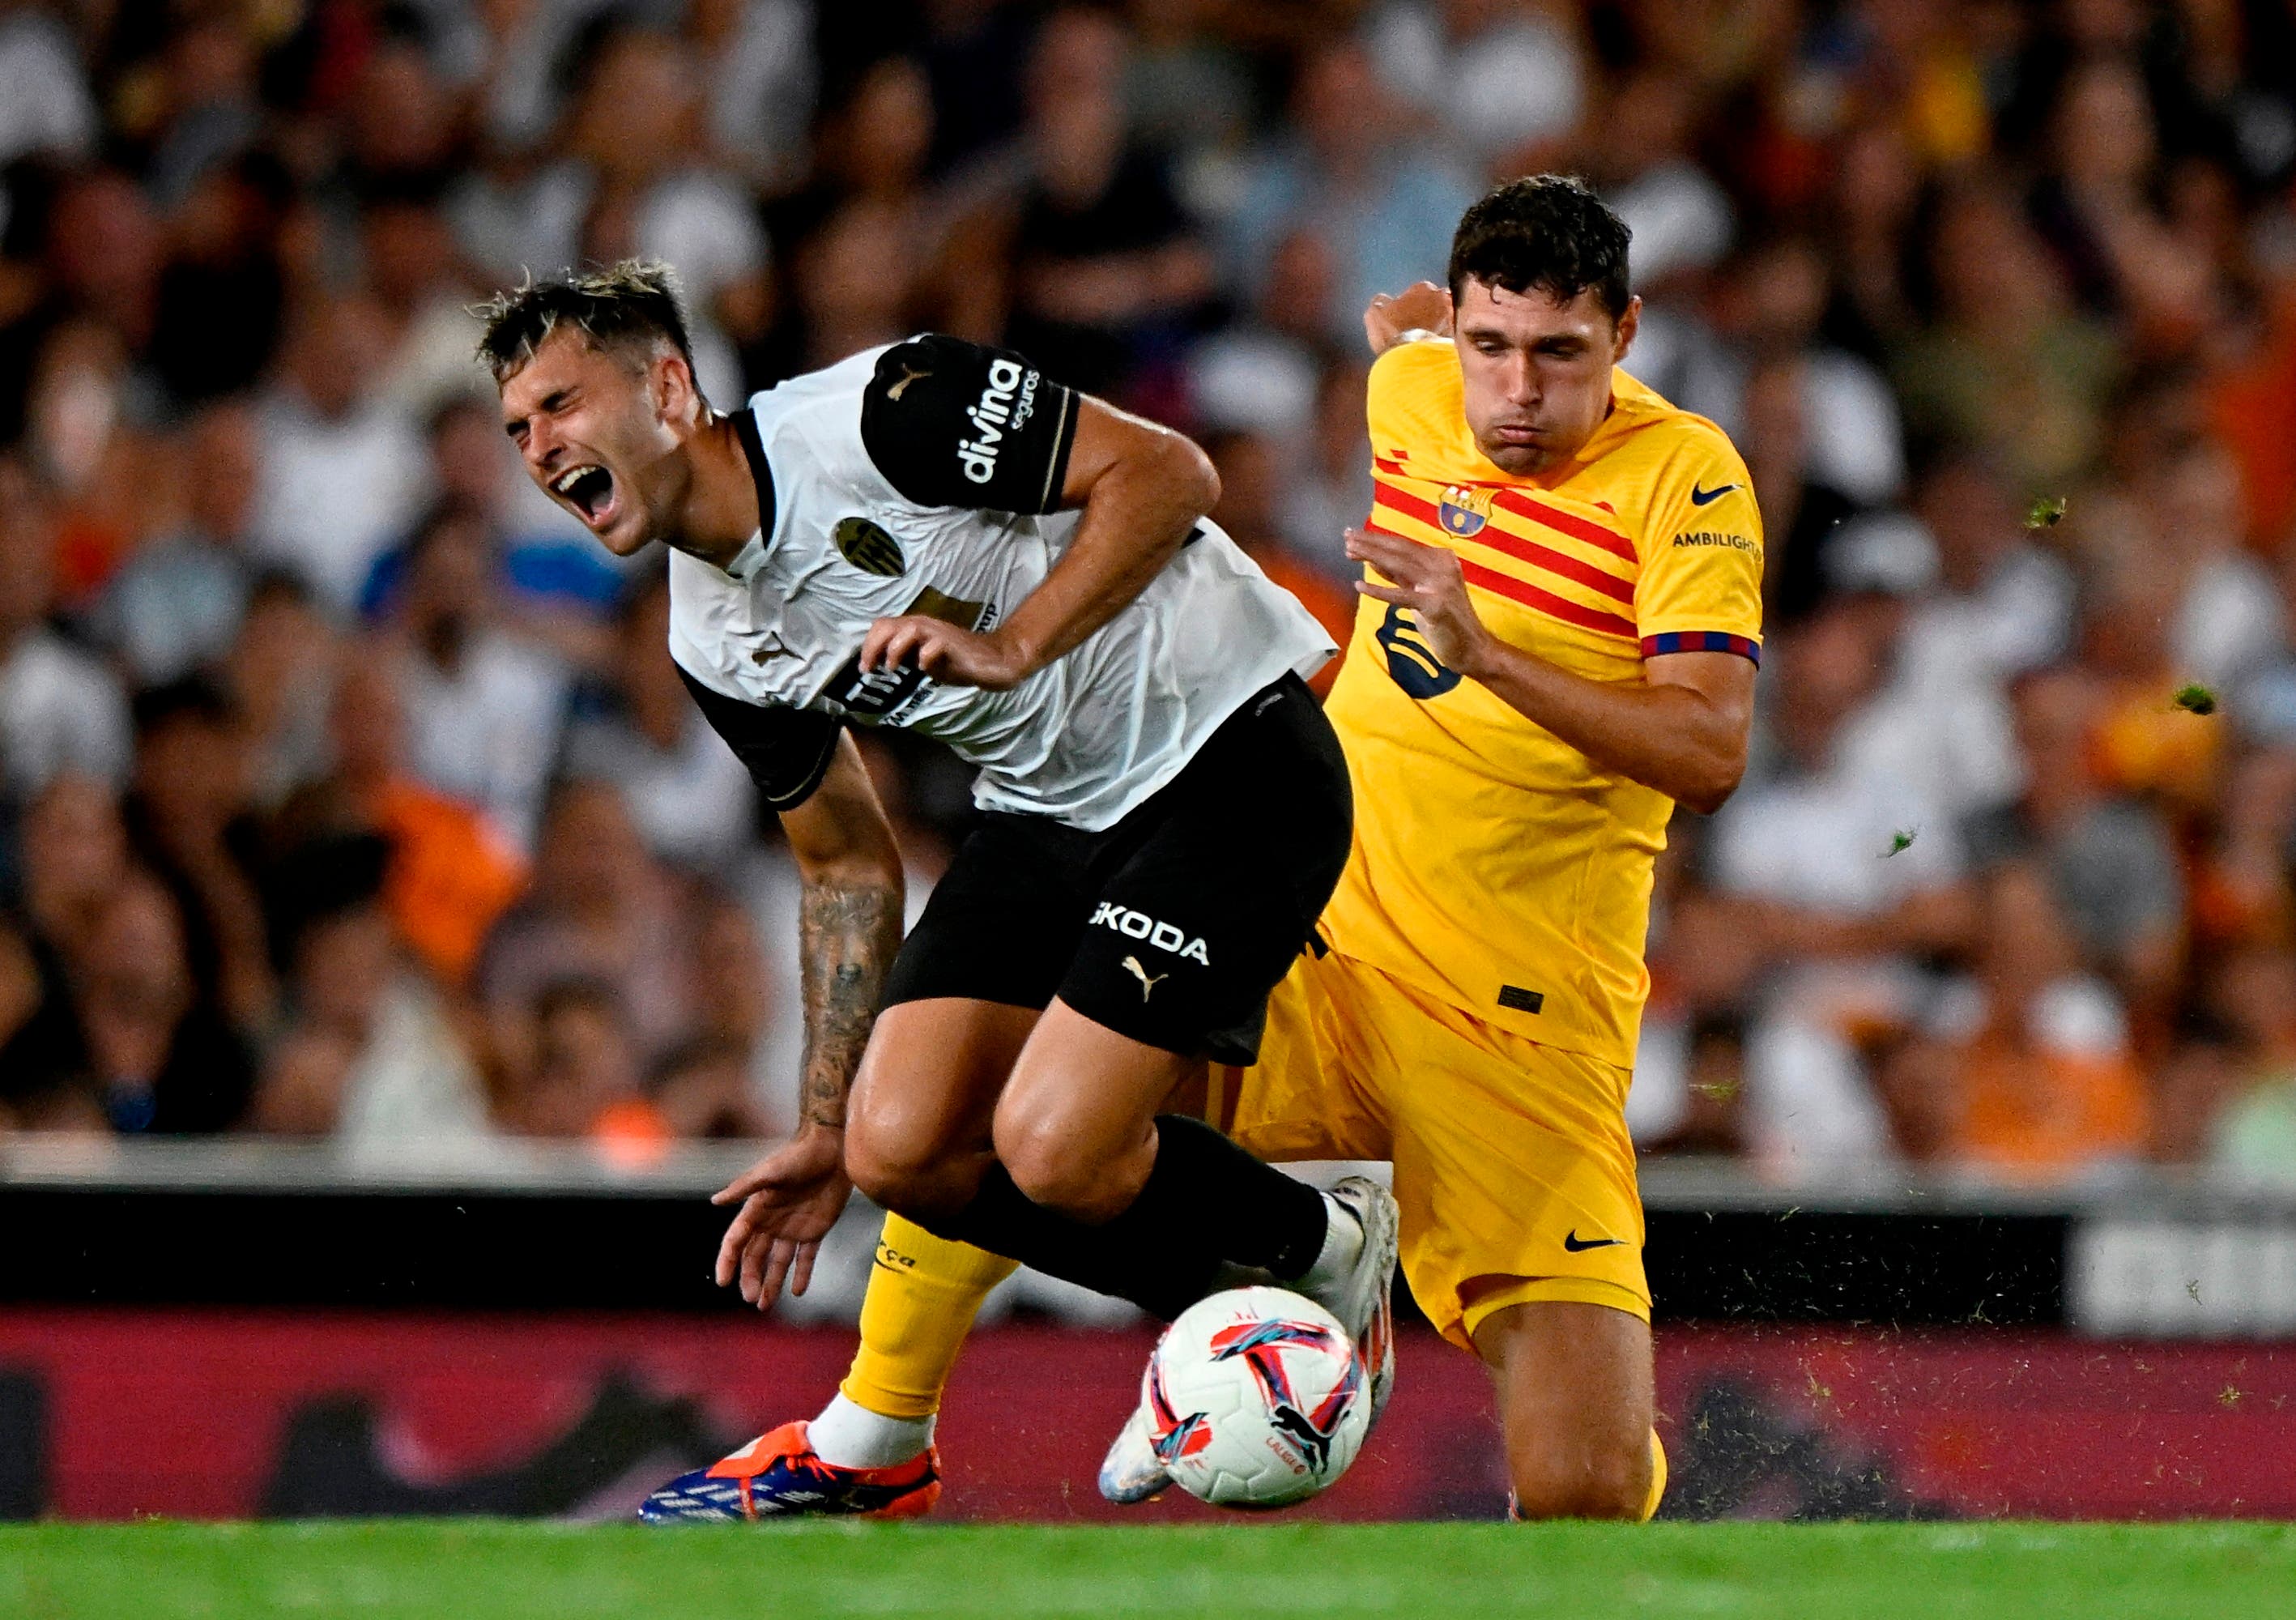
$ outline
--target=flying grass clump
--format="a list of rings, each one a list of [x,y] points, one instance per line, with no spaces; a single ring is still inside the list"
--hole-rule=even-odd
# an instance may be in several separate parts
[[[2036,498],[2029,511],[2023,525],[2028,530],[2036,530],[2054,527],[2062,521],[2067,512],[2068,501],[2063,496]]]
[[[2176,708],[2200,716],[2214,714],[2218,705],[2218,695],[2206,685],[2195,683],[2185,686],[2177,690],[2171,700]]]

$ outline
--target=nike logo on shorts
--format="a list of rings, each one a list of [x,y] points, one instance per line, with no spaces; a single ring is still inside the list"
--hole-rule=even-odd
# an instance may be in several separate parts
[[[1563,1246],[1569,1252],[1578,1253],[1607,1246],[1624,1246],[1625,1240],[1614,1238],[1580,1239],[1573,1228],[1563,1241]]]

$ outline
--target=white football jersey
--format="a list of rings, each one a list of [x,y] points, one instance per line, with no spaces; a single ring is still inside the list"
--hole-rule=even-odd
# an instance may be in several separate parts
[[[1058,509],[1079,399],[1013,354],[931,334],[865,353],[756,394],[738,423],[758,477],[767,526],[725,570],[676,551],[670,561],[672,657],[693,681],[723,697],[823,717],[817,726],[791,727],[778,792],[755,758],[745,758],[778,809],[798,802],[820,779],[839,725],[897,726],[943,742],[980,770],[973,794],[981,808],[1047,816],[1090,832],[1104,829],[1164,785],[1242,701],[1289,670],[1309,675],[1337,650],[1319,623],[1208,519],[1142,594],[1076,648],[1006,692],[939,684],[912,667],[861,675],[857,654],[876,619],[919,613],[986,632],[1037,588],[1068,545],[1080,514]]]

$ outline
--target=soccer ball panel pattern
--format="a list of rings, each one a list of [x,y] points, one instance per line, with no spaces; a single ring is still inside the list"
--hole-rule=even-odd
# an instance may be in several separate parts
[[[1342,1326],[1329,1312],[1297,1293],[1256,1286],[1216,1294],[1191,1307],[1166,1329],[1148,1363],[1142,1393],[1153,1419],[1153,1443],[1174,1482],[1208,1504],[1242,1509],[1282,1507],[1310,1497],[1339,1478],[1353,1461],[1369,1426],[1371,1407],[1366,1370]]]

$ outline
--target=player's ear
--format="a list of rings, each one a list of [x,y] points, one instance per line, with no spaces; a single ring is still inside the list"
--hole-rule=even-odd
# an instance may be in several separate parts
[[[701,396],[690,366],[683,356],[671,352],[656,356],[648,367],[648,392],[659,419],[666,424],[683,424],[696,415]]]
[[[1613,360],[1614,364],[1624,360],[1637,332],[1642,301],[1638,295],[1629,297],[1626,307],[1615,323],[1617,341]]]

